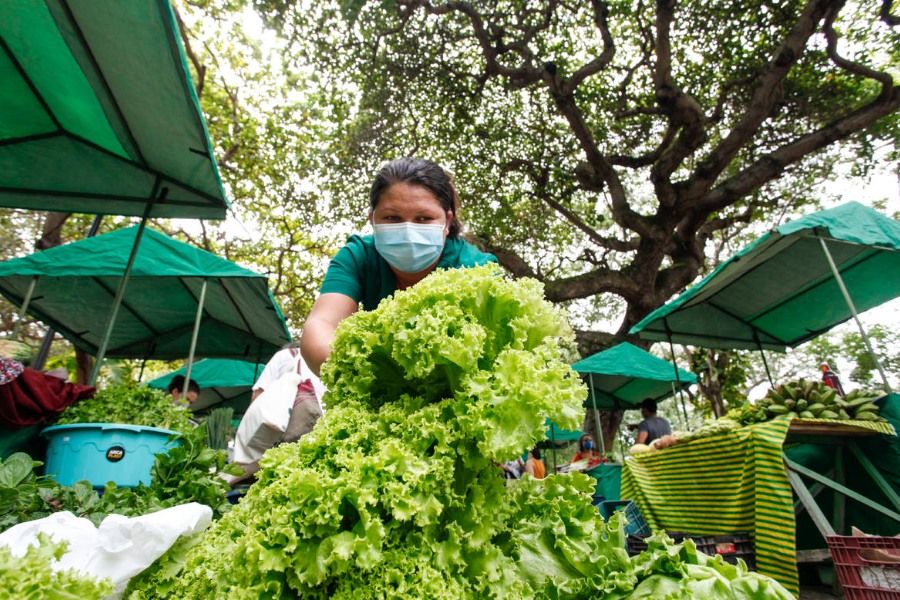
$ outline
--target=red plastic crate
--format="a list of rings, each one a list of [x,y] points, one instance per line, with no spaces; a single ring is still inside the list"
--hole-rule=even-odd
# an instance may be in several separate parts
[[[883,550],[900,561],[900,538],[872,536],[828,536],[827,540],[837,573],[845,595],[846,600],[900,600],[900,562],[893,562],[878,560],[866,551]]]

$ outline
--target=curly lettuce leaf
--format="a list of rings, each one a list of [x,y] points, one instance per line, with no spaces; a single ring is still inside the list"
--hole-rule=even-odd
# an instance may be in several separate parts
[[[55,542],[46,533],[39,533],[37,537],[38,543],[27,548],[23,556],[14,556],[8,547],[0,545],[0,588],[4,597],[20,600],[42,600],[46,598],[52,598],[60,600],[99,600],[113,591],[113,583],[108,579],[99,580],[91,576],[71,569],[55,570],[52,565],[67,552],[68,542]]]

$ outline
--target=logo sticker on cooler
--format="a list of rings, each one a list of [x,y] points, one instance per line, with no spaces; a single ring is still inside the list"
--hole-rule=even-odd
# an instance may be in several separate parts
[[[125,455],[125,451],[124,447],[117,445],[111,447],[107,450],[106,455],[107,460],[114,463],[119,461],[123,459]]]

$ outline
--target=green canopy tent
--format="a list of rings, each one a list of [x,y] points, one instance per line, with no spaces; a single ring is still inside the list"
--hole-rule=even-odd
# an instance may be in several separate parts
[[[184,56],[174,15],[168,0],[18,0],[0,3],[0,148],[0,206],[38,210],[138,216],[223,219],[228,206],[215,163],[212,148]]]
[[[232,408],[236,415],[244,414],[250,403],[253,385],[257,380],[265,367],[264,363],[255,363],[239,360],[217,359],[205,359],[192,364],[191,378],[200,388],[199,397],[190,405],[193,412],[202,412],[214,408]],[[147,382],[148,387],[165,390],[176,375],[186,376],[186,366],[175,371]]]
[[[808,215],[773,229],[726,261],[701,281],[670,302],[653,312],[630,330],[644,339],[661,340],[714,348],[774,350],[779,351],[802,344],[850,318],[855,320],[887,386],[887,380],[857,315],[900,295],[900,223],[858,203],[850,203]]]
[[[0,263],[0,294],[15,304],[25,307],[29,314],[51,326],[77,346],[94,355],[108,338],[108,357],[172,360],[196,356],[243,359],[262,363],[291,339],[280,310],[269,289],[266,276],[249,271],[232,262],[148,229],[133,264],[131,280],[121,300],[121,313],[114,330],[107,337],[102,325],[114,301],[116,290],[126,268],[126,258],[140,227],[134,226]]]
[[[618,345],[574,363],[571,367],[581,375],[588,385],[588,395],[584,407],[596,410],[616,410],[637,409],[645,397],[660,401],[697,382],[696,376],[627,342]],[[605,453],[605,445],[601,435],[601,448]],[[600,426],[598,421],[597,428],[599,433]]]
[[[96,231],[101,213],[141,217],[142,229],[150,217],[223,219],[228,207],[202,113],[192,84],[174,14],[168,0],[21,0],[0,3],[0,146],[0,207],[98,214],[91,231]],[[105,317],[107,333],[113,328],[134,255],[142,237],[138,234],[112,309]],[[95,380],[105,352],[106,344],[101,343],[91,381]]]

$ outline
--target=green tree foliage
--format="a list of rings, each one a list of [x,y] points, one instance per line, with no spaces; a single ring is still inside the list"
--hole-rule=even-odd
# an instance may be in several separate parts
[[[810,186],[831,176],[837,160],[851,156],[860,175],[876,164],[874,148],[885,144],[896,157],[900,95],[896,83],[900,39],[890,7],[821,0],[638,3],[596,0],[576,4],[558,1],[498,0],[484,2],[409,0],[323,2],[256,0],[255,7],[290,40],[289,65],[334,101],[329,130],[337,143],[320,173],[323,196],[331,200],[333,218],[359,211],[360,195],[375,166],[386,158],[403,154],[425,155],[448,165],[457,174],[470,237],[497,255],[510,272],[542,279],[551,301],[614,297],[625,306],[618,335],[702,274],[715,237],[752,220],[768,222],[806,210],[822,196]]]

